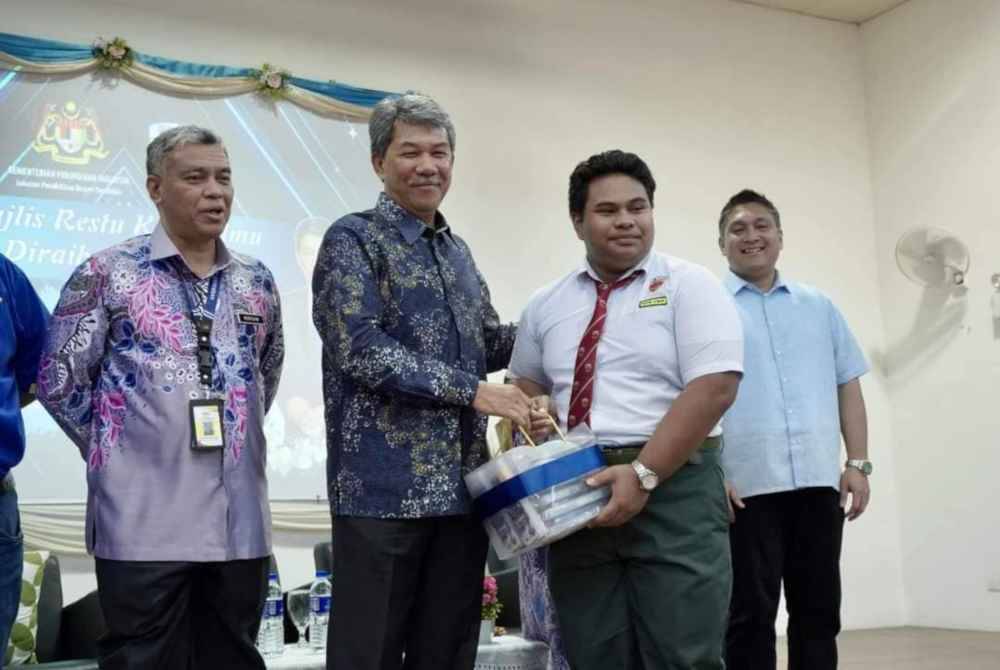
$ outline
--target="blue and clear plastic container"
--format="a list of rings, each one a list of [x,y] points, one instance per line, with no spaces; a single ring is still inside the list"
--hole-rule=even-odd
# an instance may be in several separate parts
[[[558,540],[585,526],[597,516],[611,496],[609,487],[592,488],[585,483],[586,477],[604,467],[606,463],[600,449],[591,441],[582,444],[561,440],[553,440],[537,446],[516,447],[502,454],[465,476],[466,485],[473,500],[474,513],[483,521],[485,529],[499,558],[506,559]]]

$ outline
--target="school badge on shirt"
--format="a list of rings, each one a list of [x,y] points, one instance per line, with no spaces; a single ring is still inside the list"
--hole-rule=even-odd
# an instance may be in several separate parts
[[[639,309],[645,308],[668,305],[668,298],[664,295],[647,297],[639,302]],[[650,293],[654,293],[664,286],[667,280],[666,276],[656,276],[650,283],[648,289]]]

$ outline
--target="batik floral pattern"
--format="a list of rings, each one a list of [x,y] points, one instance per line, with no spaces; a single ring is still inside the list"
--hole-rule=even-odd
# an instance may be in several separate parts
[[[233,386],[227,391],[226,414],[226,424],[229,434],[229,448],[235,460],[239,460],[243,447],[246,434],[248,413],[247,402],[247,389],[243,386]]]
[[[479,383],[487,373],[507,367],[515,335],[515,326],[501,324],[467,245],[457,236],[441,228],[435,233],[383,194],[373,210],[345,217],[334,224],[325,237],[314,274],[314,322],[323,341],[324,391],[328,438],[328,477],[332,506],[338,514],[386,518],[411,518],[467,513],[470,504],[462,476],[485,461],[485,419],[470,408]]]
[[[80,449],[91,471],[106,469],[123,443],[145,446],[158,440],[139,417],[158,416],[184,419],[188,400],[208,394],[225,399],[224,426],[230,458],[237,462],[245,450],[248,421],[261,421],[275,393],[283,356],[279,302],[271,274],[261,263],[235,254],[222,273],[223,290],[213,328],[212,343],[217,358],[210,392],[203,389],[198,381],[195,336],[183,283],[188,282],[197,301],[204,300],[208,280],[196,278],[177,257],[151,260],[148,234],[99,253],[78,268],[67,283],[54,312],[39,377],[39,399]],[[238,324],[233,311],[248,312],[263,318],[262,325]],[[186,423],[158,428],[189,433]],[[234,286],[245,287],[244,296],[230,289]]]
[[[102,468],[110,456],[112,448],[117,445],[122,430],[126,405],[123,393],[115,391],[98,394],[97,399],[100,442],[89,450],[88,465],[91,470],[98,470]]]
[[[519,558],[519,598],[522,632],[525,639],[540,641],[547,644],[550,650],[549,669],[554,670],[572,670],[563,650],[557,616],[548,583],[548,546],[521,554]]]
[[[174,352],[180,352],[182,345],[182,329],[188,325],[185,314],[173,308],[164,299],[170,288],[170,281],[167,273],[157,271],[151,264],[146,264],[146,269],[133,289],[128,292],[130,314],[140,335],[150,342],[158,342]]]

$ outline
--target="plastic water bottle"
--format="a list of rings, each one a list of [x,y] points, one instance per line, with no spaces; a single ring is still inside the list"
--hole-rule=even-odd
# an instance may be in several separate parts
[[[277,574],[272,572],[269,576],[267,595],[258,638],[258,647],[263,656],[270,657],[281,655],[284,649],[284,643],[283,606],[282,593]]]
[[[332,589],[329,572],[324,570],[318,570],[314,581],[310,589],[310,605],[309,632],[310,646],[315,650],[326,651],[327,635],[332,602]]]

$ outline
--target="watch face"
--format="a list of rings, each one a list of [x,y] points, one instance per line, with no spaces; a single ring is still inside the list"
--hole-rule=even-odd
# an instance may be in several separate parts
[[[847,465],[856,469],[860,471],[867,476],[871,474],[873,470],[872,462],[865,460],[853,460],[847,462]]]
[[[655,489],[658,483],[657,478],[655,474],[644,475],[640,480],[641,486],[646,491],[651,491]]]

